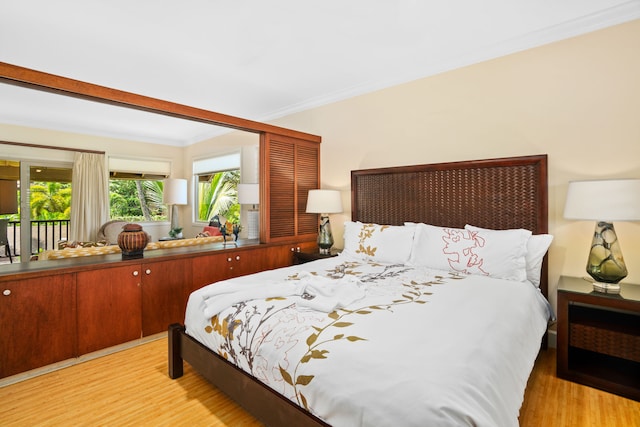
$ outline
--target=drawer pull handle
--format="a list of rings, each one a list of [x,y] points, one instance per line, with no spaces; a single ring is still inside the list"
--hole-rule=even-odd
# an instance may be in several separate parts
[[[147,275],[151,274],[151,270],[150,269],[146,269],[145,272]]]
[[[139,273],[137,270],[132,273],[134,277],[135,276],[138,276],[139,274]]]
[[[7,289],[3,291],[3,295],[6,296],[7,296],[11,295],[11,290]]]

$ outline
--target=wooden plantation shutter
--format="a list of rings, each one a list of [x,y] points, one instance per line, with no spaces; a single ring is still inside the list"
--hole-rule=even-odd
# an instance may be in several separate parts
[[[318,215],[305,213],[308,190],[319,188],[320,180],[320,142],[266,133],[261,136],[261,200],[261,215],[260,239],[263,243],[293,240],[298,241],[313,240],[317,237]]]

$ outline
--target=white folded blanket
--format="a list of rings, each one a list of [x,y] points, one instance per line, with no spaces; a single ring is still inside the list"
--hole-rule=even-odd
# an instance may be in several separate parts
[[[348,276],[338,279],[314,275],[307,272],[302,272],[297,276],[300,282],[300,286],[296,295],[300,295],[300,300],[296,302],[298,307],[310,309],[328,313],[337,309],[345,307],[365,297],[365,291],[361,288],[361,284],[355,276]]]
[[[258,284],[240,283],[232,281],[223,282],[211,287],[209,291],[202,295],[205,303],[205,315],[210,318],[218,314],[226,308],[238,303],[250,300],[294,296],[297,307],[304,309],[311,309],[327,313],[346,306],[364,297],[365,293],[356,277],[351,276],[339,279],[335,279],[314,275],[307,272],[301,272],[284,282],[265,282]]]

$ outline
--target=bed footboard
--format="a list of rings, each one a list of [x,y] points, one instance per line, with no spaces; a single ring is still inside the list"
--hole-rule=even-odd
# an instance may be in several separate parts
[[[185,333],[184,325],[176,324],[171,324],[168,331],[169,377],[175,379],[183,376],[183,361],[187,362],[202,376],[225,393],[261,422],[268,426],[275,426],[292,425],[306,427],[328,426],[328,424],[298,406],[222,358]]]

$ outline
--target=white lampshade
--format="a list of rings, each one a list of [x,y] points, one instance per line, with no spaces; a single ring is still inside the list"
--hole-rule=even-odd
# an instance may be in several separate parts
[[[259,194],[259,184],[237,184],[238,200],[238,204],[247,204],[256,205],[260,203]]]
[[[314,190],[309,190],[306,209],[306,213],[319,213],[323,214],[336,213],[340,213],[343,211],[340,192],[336,190],[327,190],[318,189]]]
[[[163,199],[163,203],[169,205],[187,205],[187,179],[164,179]]]
[[[617,221],[635,221],[640,220],[640,179],[618,179],[614,180],[573,181],[569,184],[564,213],[564,217],[568,219],[604,221],[610,222]]]

